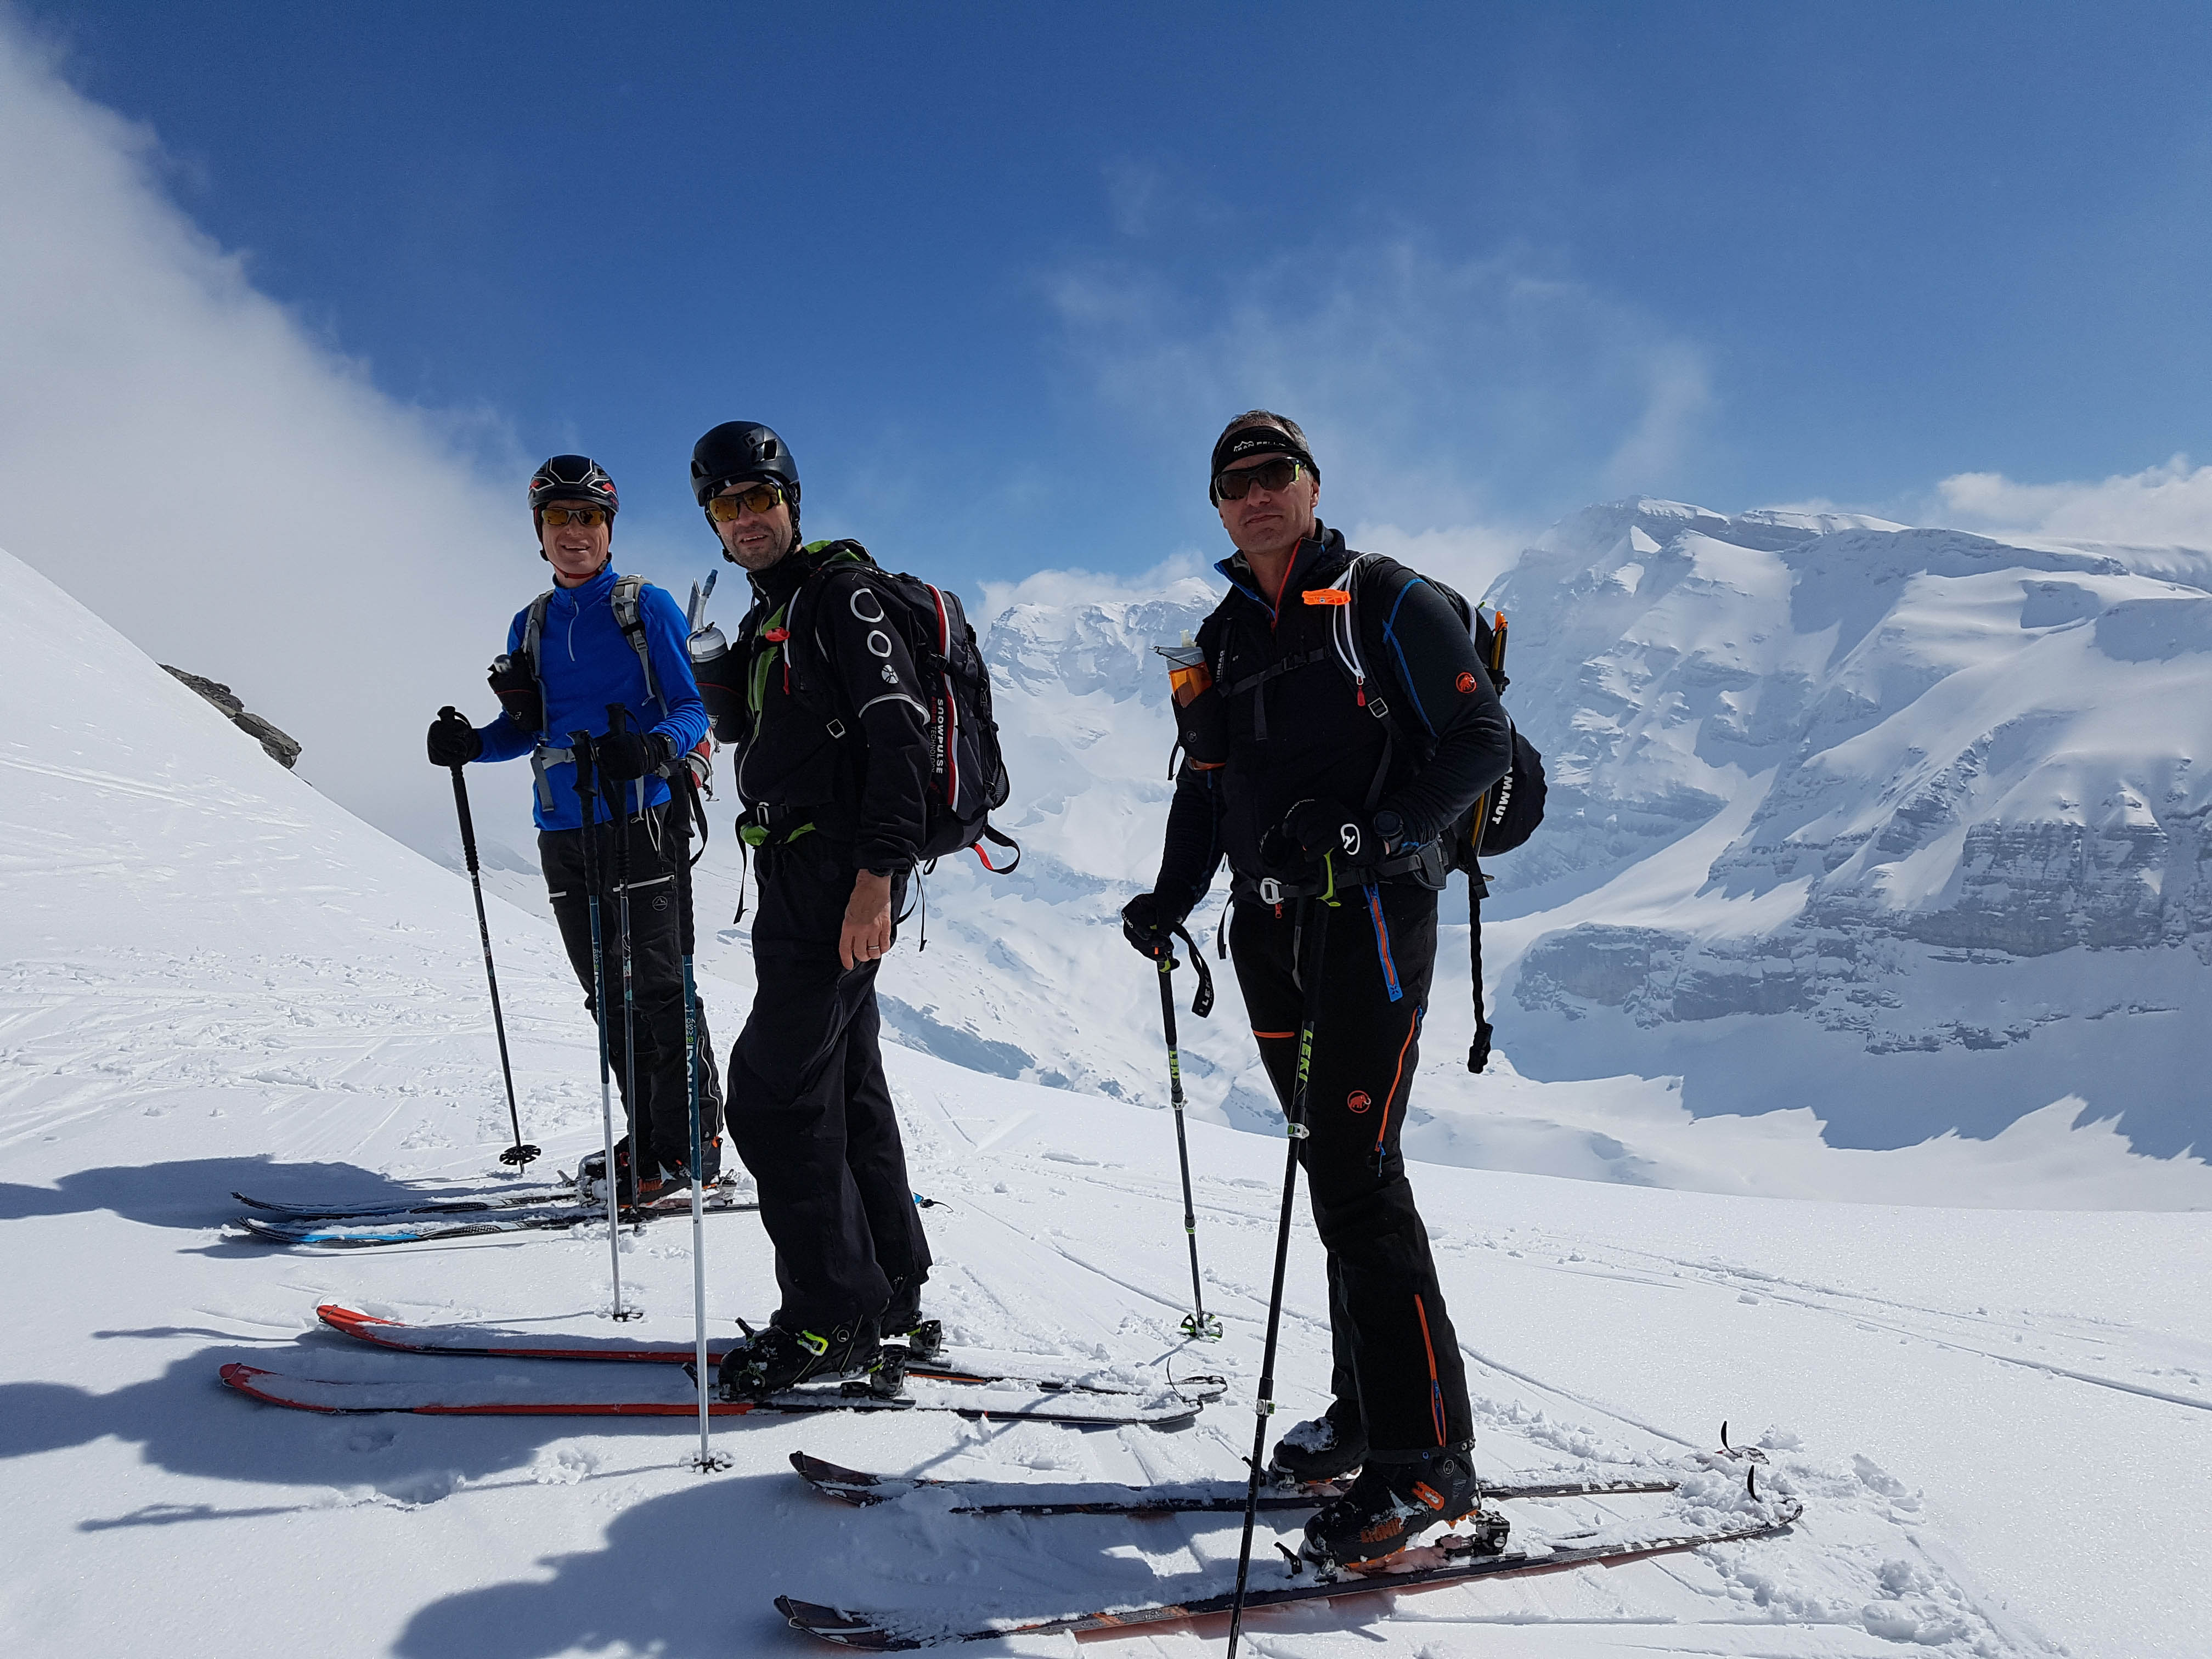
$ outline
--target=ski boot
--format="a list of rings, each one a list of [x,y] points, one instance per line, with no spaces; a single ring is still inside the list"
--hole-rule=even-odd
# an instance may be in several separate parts
[[[639,1207],[647,1209],[682,1207],[687,1206],[692,1182],[686,1158],[672,1166],[664,1164],[640,1185],[637,1200]],[[702,1147],[703,1189],[710,1194],[721,1182],[721,1144],[720,1135],[708,1139]]]
[[[606,1157],[603,1151],[588,1153],[578,1165],[574,1184],[579,1198],[587,1204],[604,1205],[606,1200],[605,1180]],[[637,1199],[629,1138],[625,1135],[615,1144],[617,1202],[625,1206],[634,1205]],[[658,1165],[651,1172],[657,1177]]]
[[[1372,1562],[1408,1547],[1433,1526],[1461,1520],[1480,1510],[1481,1490],[1472,1467],[1472,1440],[1424,1453],[1377,1457],[1370,1454],[1364,1468],[1344,1496],[1327,1504],[1308,1522],[1299,1558],[1325,1572]]]
[[[1281,1435],[1272,1455],[1267,1476],[1274,1484],[1292,1487],[1340,1481],[1357,1474],[1369,1455],[1369,1443],[1358,1401],[1342,1398],[1334,1401],[1322,1417],[1298,1423]]]
[[[883,1341],[902,1346],[904,1358],[908,1362],[927,1361],[938,1358],[943,1352],[944,1342],[941,1321],[920,1317],[918,1309],[889,1310],[881,1317]]]
[[[746,1340],[728,1350],[720,1364],[718,1378],[725,1401],[757,1403],[810,1381],[826,1381],[871,1371],[882,1354],[877,1320],[865,1318],[842,1322],[825,1334],[791,1330],[774,1324],[758,1332],[739,1322]]]
[[[884,1342],[902,1344],[906,1362],[928,1361],[940,1356],[944,1346],[941,1321],[922,1318],[920,1310],[920,1286],[902,1277],[893,1281],[892,1298],[878,1318]]]

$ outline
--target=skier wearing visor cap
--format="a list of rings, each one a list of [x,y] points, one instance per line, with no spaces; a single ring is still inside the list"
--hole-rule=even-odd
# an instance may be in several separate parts
[[[586,455],[552,456],[532,475],[526,493],[541,557],[551,566],[555,586],[516,615],[490,679],[503,711],[481,729],[456,716],[433,722],[427,744],[431,763],[445,767],[532,757],[541,865],[567,951],[596,1018],[588,866],[596,867],[602,911],[611,917],[624,895],[618,875],[628,872],[632,1015],[619,1017],[623,967],[612,929],[605,930],[597,970],[611,1003],[604,1021],[611,1069],[623,1087],[629,1132],[616,1149],[617,1194],[625,1205],[689,1191],[690,1132],[676,861],[684,845],[669,778],[707,736],[708,719],[690,670],[683,610],[664,590],[615,571],[610,544],[619,500],[612,477]],[[710,1186],[720,1178],[720,1091],[702,1010],[697,1022],[703,1180]],[[580,732],[591,738],[598,856],[587,860],[572,737]],[[587,1183],[604,1177],[605,1152],[588,1157],[580,1173]],[[628,711],[622,731],[611,730],[610,704]]]
[[[1303,430],[1286,416],[1255,409],[1231,421],[1213,448],[1208,493],[1236,551],[1217,566],[1230,590],[1196,635],[1204,665],[1178,663],[1177,720],[1184,747],[1155,886],[1124,908],[1125,933],[1137,950],[1158,961],[1225,859],[1232,875],[1228,939],[1262,1060],[1287,1113],[1303,1100],[1297,1152],[1327,1261],[1334,1364],[1328,1412],[1280,1437],[1272,1473],[1295,1482],[1359,1478],[1308,1525],[1307,1555],[1340,1565],[1389,1554],[1475,1507],[1471,1419],[1461,1355],[1400,1146],[1433,965],[1445,832],[1509,767],[1510,730],[1467,625],[1435,584],[1389,558],[1356,554],[1316,516],[1321,477]]]

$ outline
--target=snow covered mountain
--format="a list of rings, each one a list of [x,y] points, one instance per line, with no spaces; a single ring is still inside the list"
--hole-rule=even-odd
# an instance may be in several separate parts
[[[876,1468],[998,1480],[1161,1482],[1238,1475],[1264,1325],[1283,1142],[1200,1123],[1191,1133],[1207,1299],[1229,1334],[1196,1355],[1175,1334],[1189,1289],[1172,1139],[1157,1111],[894,1050],[889,1064],[938,1261],[927,1303],[956,1340],[1068,1364],[1221,1370],[1231,1390],[1188,1428],[1096,1431],[896,1413],[725,1423],[726,1473],[692,1473],[689,1421],[297,1414],[252,1404],[216,1383],[226,1361],[331,1378],[474,1385],[547,1362],[386,1354],[318,1330],[313,1305],[335,1300],[416,1322],[481,1319],[555,1334],[610,1332],[604,1231],[323,1255],[246,1243],[223,1227],[233,1188],[291,1200],[507,1188],[506,1120],[466,884],[339,810],[53,586],[0,554],[0,1204],[10,1269],[0,1289],[1,1553],[0,1650],[46,1658],[155,1647],[184,1659],[249,1651],[426,1659],[809,1652],[769,1607],[775,1593],[975,1619],[1203,1594],[1234,1576],[1234,1520],[960,1517],[927,1493],[863,1512],[805,1494],[785,1467],[794,1449]],[[1723,1416],[1766,1454],[1764,1489],[1803,1498],[1807,1521],[1786,1537],[1608,1571],[1348,1602],[1248,1626],[1255,1648],[1414,1656],[1772,1654],[1778,1659],[1869,1659],[1902,1648],[1969,1659],[2208,1653],[2192,1584],[2212,1576],[2212,1530],[2190,1471],[2212,1462],[2212,1258],[2203,1215],[2016,1212],[1806,1202],[1429,1166],[1415,1177],[1468,1360],[1486,1477],[1644,1468],[1681,1475],[1678,1496],[1516,1505],[1516,1539],[1616,1538],[1742,1508],[1737,1486],[1703,1455]],[[491,914],[527,1133],[562,1159],[598,1138],[594,1044],[550,922],[502,902]],[[690,1230],[678,1221],[620,1239],[632,1335],[689,1340]],[[1277,1394],[1286,1422],[1327,1399],[1326,1287],[1304,1224],[1295,1231]],[[1066,974],[1086,995],[1006,1037],[1030,1054],[1115,1012],[1126,956],[1066,956],[1073,932],[1009,934],[1034,975]],[[719,1336],[775,1295],[767,1241],[743,1214],[708,1221],[708,1315]],[[963,919],[922,957],[896,953],[907,1006],[952,1014],[949,970],[976,931],[951,881]],[[1604,1085],[1508,1079],[1522,1147]],[[1115,736],[1106,679],[1055,728],[1073,751],[1157,763]],[[1121,785],[1102,762],[1096,796],[1071,774],[1073,836],[1097,831]],[[1726,1142],[1745,1174],[1810,1155],[1786,1133]],[[726,1041],[747,983],[710,971],[703,992]],[[1214,1651],[1198,1632],[1149,1638],[1163,1654]],[[1073,1654],[1060,1639],[1000,1644],[1000,1652]],[[1917,1154],[1822,1152],[1906,1170]]]
[[[1760,512],[1732,518],[1649,500],[1589,509],[1550,532],[1489,595],[1513,621],[1509,706],[1549,757],[1550,816],[1534,841],[1494,862],[1484,953],[1503,1058],[1479,1079],[1462,1065],[1470,1024],[1463,896],[1454,884],[1407,1146],[1423,1158],[1676,1186],[2008,1203],[2212,1203],[2212,1172],[2188,1157],[2138,1188],[2148,1161],[2212,1141],[2188,1040],[2212,983],[2203,755],[2212,751],[2212,561],[2173,550],[2029,547],[1845,516]],[[1028,849],[1012,878],[955,860],[931,879],[927,951],[885,968],[886,1018],[902,1042],[969,1067],[1156,1106],[1165,1104],[1157,984],[1120,943],[1115,911],[1152,878],[1170,790],[1165,677],[1152,649],[1196,627],[1218,588],[1190,579],[1148,601],[1015,606],[987,638],[1016,795],[1002,818]],[[1222,996],[1213,1020],[1179,1022],[1195,1114],[1266,1133],[1278,1120],[1226,964],[1215,961]],[[1918,1148],[1919,1160],[1823,1160],[1828,1147]],[[738,872],[721,848],[702,887],[733,907]],[[1220,885],[1192,926],[1210,949]],[[732,928],[717,949],[737,976],[744,933]]]
[[[1757,512],[1728,519],[1681,504],[1644,500],[1589,509],[1557,527],[1492,590],[1515,624],[1510,707],[1551,760],[1550,817],[1540,838],[1497,865],[1501,914],[1521,918],[1494,931],[1516,1064],[1544,1079],[1675,1073],[1697,1114],[1811,1105],[1837,1144],[1893,1147],[1948,1128],[1982,1137],[2069,1095],[2158,1155],[2212,1143],[2197,1034],[2212,1009],[2212,780],[2197,761],[2212,754],[2212,556],[2183,550],[2011,545],[1976,536],[1833,516]]]

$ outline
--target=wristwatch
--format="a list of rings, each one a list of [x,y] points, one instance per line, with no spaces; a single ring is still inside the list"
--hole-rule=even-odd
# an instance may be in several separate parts
[[[1384,809],[1375,813],[1371,824],[1384,854],[1395,851],[1405,832],[1402,817],[1394,811]]]

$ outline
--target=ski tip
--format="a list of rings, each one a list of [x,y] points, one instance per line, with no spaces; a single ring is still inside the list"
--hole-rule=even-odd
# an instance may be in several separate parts
[[[910,1639],[902,1639],[862,1615],[857,1615],[836,1607],[779,1595],[774,1605],[793,1627],[838,1644],[863,1650],[889,1650],[921,1645]]]
[[[277,1374],[239,1362],[230,1362],[221,1366],[218,1373],[220,1379],[225,1385],[255,1400],[275,1405],[290,1405],[297,1403],[282,1399],[259,1387],[257,1379]]]
[[[348,1308],[342,1304],[330,1303],[318,1305],[315,1310],[317,1316],[323,1323],[345,1334],[353,1334],[364,1327],[396,1325],[400,1322]]]
[[[873,1474],[851,1469],[797,1450],[790,1453],[789,1461],[795,1472],[811,1482],[826,1482],[843,1486],[867,1487],[881,1485],[881,1478]]]

